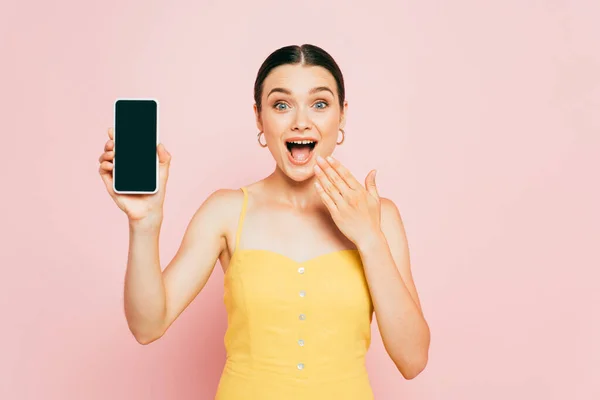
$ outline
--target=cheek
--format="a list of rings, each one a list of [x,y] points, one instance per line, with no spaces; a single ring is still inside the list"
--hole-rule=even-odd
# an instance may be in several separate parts
[[[282,115],[274,116],[266,114],[262,119],[262,123],[264,132],[267,137],[274,137],[272,138],[280,137],[286,130],[289,127],[290,123],[289,117],[283,116]]]
[[[318,125],[318,127],[323,141],[328,143],[337,141],[337,138],[339,134],[339,125],[338,120],[332,119]]]
[[[314,114],[313,119],[314,123],[319,129],[323,135],[329,135],[338,131],[340,118],[340,114],[331,110],[327,112],[317,113]]]
[[[332,154],[336,147],[336,143],[335,139],[332,139],[328,138],[328,139],[322,142],[319,146],[319,153],[324,156]]]

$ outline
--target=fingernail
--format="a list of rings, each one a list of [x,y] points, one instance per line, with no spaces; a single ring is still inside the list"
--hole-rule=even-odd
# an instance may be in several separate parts
[[[317,160],[322,162],[325,160],[319,155],[317,155]]]
[[[327,161],[332,162],[334,161],[332,157],[331,156],[327,156]]]

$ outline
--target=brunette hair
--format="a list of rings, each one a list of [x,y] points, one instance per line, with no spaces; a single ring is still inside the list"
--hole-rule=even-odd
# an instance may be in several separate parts
[[[293,65],[298,64],[310,66],[319,66],[328,70],[333,76],[336,82],[340,107],[343,108],[345,97],[345,89],[343,75],[338,65],[331,55],[321,48],[317,46],[309,44],[304,44],[300,46],[296,45],[291,45],[280,48],[276,50],[267,57],[259,69],[254,86],[254,100],[260,113],[262,106],[261,101],[262,97],[264,81],[271,71],[278,66],[289,64]]]

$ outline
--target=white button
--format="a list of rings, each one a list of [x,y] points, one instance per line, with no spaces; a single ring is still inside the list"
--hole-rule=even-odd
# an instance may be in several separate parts
[[[300,297],[305,297],[306,293],[306,292],[302,290],[302,291],[299,292]]]
[[[300,339],[299,341],[298,339],[298,343],[300,346],[304,346],[304,340]]]
[[[297,366],[298,369],[301,370],[304,368],[304,364],[303,363],[299,363]]]
[[[300,267],[299,269],[298,267],[298,272],[301,274],[303,274],[305,270],[305,269],[304,267]]]
[[[306,318],[305,314],[300,314],[299,319],[301,320],[305,320]]]

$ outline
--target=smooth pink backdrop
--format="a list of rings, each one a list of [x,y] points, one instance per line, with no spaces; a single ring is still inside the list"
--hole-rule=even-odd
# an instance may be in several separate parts
[[[429,367],[414,381],[404,381],[385,353],[375,323],[368,365],[377,400],[488,399],[600,399],[599,253],[600,89],[600,4],[596,1],[425,1],[415,2],[236,2],[196,1],[4,2],[0,18],[2,161],[0,398],[8,400],[212,399],[224,361],[223,335],[226,327],[221,270],[217,267],[206,288],[160,341],[141,347],[129,333],[121,306],[128,241],[127,221],[106,193],[96,168],[113,119],[113,100],[118,97],[157,97],[161,103],[161,136],[173,159],[160,247],[163,266],[174,256],[190,217],[210,192],[222,187],[234,188],[262,178],[274,168],[270,155],[258,146],[252,108],[252,87],[259,64],[273,50],[287,44],[315,43],[336,57],[346,76],[349,111],[346,142],[335,153],[362,180],[370,168],[377,168],[380,193],[398,203],[409,237],[414,275],[432,332]]]

